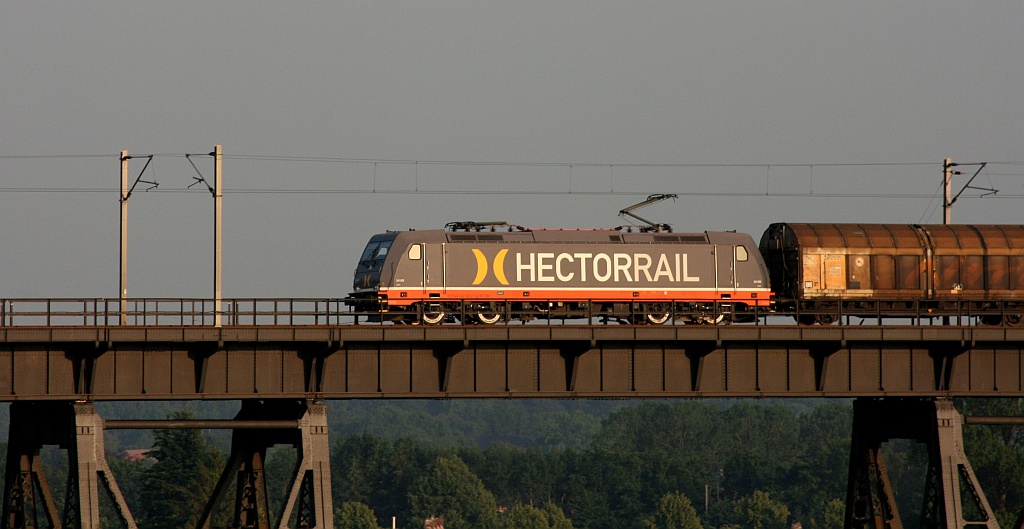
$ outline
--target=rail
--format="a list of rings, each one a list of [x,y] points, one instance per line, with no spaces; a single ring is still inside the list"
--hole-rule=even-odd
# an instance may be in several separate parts
[[[322,325],[384,325],[423,320],[423,311],[391,311],[384,313],[352,310],[348,298],[244,298],[223,300],[219,307],[212,299],[190,298],[134,298],[126,300],[123,309],[119,298],[17,298],[0,300],[0,327],[27,326],[213,326],[218,313],[226,326]],[[851,325],[882,325],[883,320],[916,325],[932,325],[1019,324],[1021,308],[1009,302],[948,301],[939,306],[933,302],[921,301],[876,302],[866,308],[861,301],[844,301],[810,309],[797,307],[768,309],[756,307],[741,311],[731,310],[725,305],[698,312],[679,309],[675,302],[657,312],[651,307],[641,303],[632,304],[627,315],[612,316],[599,312],[600,301],[583,304],[585,308],[566,317],[544,307],[557,305],[557,301],[537,299],[532,308],[524,309],[507,302],[494,313],[501,316],[499,324],[520,323],[568,325],[616,324],[642,321],[647,314],[669,315],[666,324],[703,323],[713,324],[720,321],[741,321],[751,325],[809,323]],[[447,313],[445,323],[473,322],[474,313],[458,302],[462,309]]]

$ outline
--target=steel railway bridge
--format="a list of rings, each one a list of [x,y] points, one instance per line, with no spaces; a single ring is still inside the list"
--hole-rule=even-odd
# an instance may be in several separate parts
[[[235,527],[270,529],[263,465],[267,447],[291,443],[300,454],[279,527],[333,528],[325,399],[378,398],[579,398],[856,397],[846,516],[847,528],[901,529],[880,446],[890,438],[914,438],[928,446],[929,462],[922,518],[928,527],[999,527],[962,449],[961,424],[997,419],[964,418],[952,407],[951,397],[1024,397],[1024,328],[980,326],[958,317],[951,325],[882,325],[861,321],[859,325],[795,326],[758,318],[757,324],[711,325],[634,325],[538,322],[527,324],[435,326],[372,324],[336,309],[331,300],[229,300],[218,315],[209,300],[131,300],[127,307],[114,300],[0,300],[0,400],[12,403],[1,529],[99,529],[99,494],[109,494],[125,527],[137,527],[105,460],[102,434],[109,428],[232,428],[232,454],[199,526],[208,529],[213,512],[233,502]],[[106,400],[166,400],[231,399],[243,402],[238,417],[221,421],[161,421],[103,420],[91,403]],[[40,466],[39,447],[56,444],[67,450],[70,473],[63,512],[58,511]],[[226,316],[224,325],[214,325],[215,316]]]

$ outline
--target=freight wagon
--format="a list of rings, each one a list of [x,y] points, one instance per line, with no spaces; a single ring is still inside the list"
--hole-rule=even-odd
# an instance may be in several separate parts
[[[800,323],[831,323],[841,315],[869,317],[920,315],[921,311],[945,315],[977,315],[981,323],[1019,325],[1024,311],[1024,225],[928,225],[775,223],[764,232],[760,245],[780,311],[799,313]]]

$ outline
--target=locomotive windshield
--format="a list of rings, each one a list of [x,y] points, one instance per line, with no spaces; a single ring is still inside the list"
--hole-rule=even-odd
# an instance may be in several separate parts
[[[383,261],[393,241],[393,239],[378,241],[371,241],[364,250],[359,262],[362,267],[369,268],[379,267]]]

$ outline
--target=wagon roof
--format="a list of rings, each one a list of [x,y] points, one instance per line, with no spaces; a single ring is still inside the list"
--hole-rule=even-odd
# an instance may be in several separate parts
[[[786,223],[787,246],[798,247],[877,248],[929,247],[946,249],[973,248],[1001,249],[1014,248],[1024,249],[1024,225],[921,225],[899,224],[845,224],[823,223]]]

